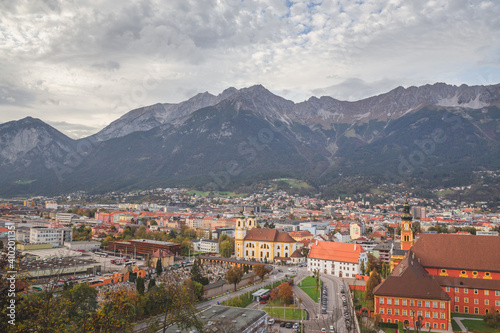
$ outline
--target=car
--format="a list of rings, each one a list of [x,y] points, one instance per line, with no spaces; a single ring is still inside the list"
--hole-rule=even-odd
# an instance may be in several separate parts
[[[326,314],[327,313],[326,309],[322,309],[322,314]]]
[[[275,321],[275,319],[274,318],[270,318],[268,321],[268,325],[274,325]]]
[[[326,328],[322,328],[321,331],[321,333],[326,333]]]
[[[286,322],[281,322],[280,325],[280,327],[285,327],[286,326]]]
[[[261,299],[260,304],[265,304],[268,302],[266,300],[262,300]]]
[[[334,329],[333,325],[330,325],[330,329],[329,327],[330,331],[334,331]]]
[[[299,323],[294,323],[293,326],[294,329],[298,329],[299,327]]]
[[[287,322],[289,323],[286,323],[285,327],[288,328],[292,328],[293,324],[291,322]]]

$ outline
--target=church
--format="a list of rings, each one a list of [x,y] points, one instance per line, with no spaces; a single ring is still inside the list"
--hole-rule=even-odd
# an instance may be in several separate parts
[[[253,212],[247,217],[241,215],[237,217],[235,232],[235,254],[237,259],[249,260],[253,260],[261,262],[272,262],[276,260],[289,261],[291,256],[296,250],[297,243],[288,233],[274,229],[262,228],[257,228],[257,221]]]

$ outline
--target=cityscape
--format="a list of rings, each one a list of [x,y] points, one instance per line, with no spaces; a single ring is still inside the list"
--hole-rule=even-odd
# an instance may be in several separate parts
[[[208,0],[104,0],[94,1],[20,0],[0,2],[0,333],[500,333],[500,1],[488,0]]]

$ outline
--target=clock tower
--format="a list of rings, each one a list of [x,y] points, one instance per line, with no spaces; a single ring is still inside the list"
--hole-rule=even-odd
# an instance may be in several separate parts
[[[410,213],[410,207],[408,203],[408,201],[406,201],[404,205],[402,217],[401,215],[401,250],[408,250],[412,247],[413,243],[412,219],[412,215]]]

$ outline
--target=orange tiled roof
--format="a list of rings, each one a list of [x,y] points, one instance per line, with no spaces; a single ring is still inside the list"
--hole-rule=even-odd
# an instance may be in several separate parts
[[[359,263],[359,255],[365,251],[360,245],[345,243],[336,242],[320,241],[316,241],[311,247],[309,254],[309,258],[348,262],[355,263]]]
[[[249,231],[246,236],[244,240],[251,241],[256,241],[279,242],[286,242],[295,243],[296,241],[285,232],[281,232],[275,229],[259,228],[254,228]]]

